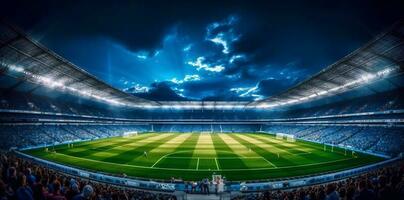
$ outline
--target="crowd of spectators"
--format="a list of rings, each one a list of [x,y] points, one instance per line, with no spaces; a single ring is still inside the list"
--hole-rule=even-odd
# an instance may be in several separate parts
[[[188,181],[184,182],[184,190],[186,193],[193,194],[205,194],[209,195],[209,194],[213,193],[217,195],[222,192],[224,191],[224,184],[226,180],[225,179],[220,177],[216,177],[215,179],[211,180],[208,179],[210,178],[205,178],[200,181]]]
[[[53,91],[56,97],[47,97],[46,93],[41,95],[16,91],[4,91],[0,88],[0,109],[4,109],[47,112],[104,117],[110,117],[131,118],[135,117],[161,119],[173,118],[178,119],[250,119],[273,118],[315,117],[317,116],[347,114],[353,113],[386,111],[400,109],[404,109],[403,101],[401,101],[404,97],[401,91],[394,91],[338,102],[320,106],[311,106],[309,101],[303,109],[293,108],[288,111],[280,111],[268,112],[268,110],[255,109],[251,110],[243,110],[239,112],[234,112],[234,110],[217,110],[213,112],[210,110],[194,110],[190,109],[180,110],[174,109],[154,110],[136,110],[136,112],[126,108],[112,107],[70,95]]]
[[[170,200],[177,199],[173,193],[155,192],[126,188],[91,181],[63,174],[58,172],[17,157],[12,153],[8,153],[0,152],[0,200],[111,200],[149,200],[153,199]],[[249,193],[233,196],[231,200],[265,200],[269,199],[276,200],[346,200],[377,200],[404,199],[404,162],[402,161],[393,165],[378,170],[372,171],[360,176],[322,185],[311,186],[289,190],[270,190],[258,193]],[[199,182],[187,182],[185,190],[189,193],[209,193],[211,184],[207,178]],[[223,180],[218,179],[216,183],[217,193],[221,190],[218,186],[223,185]]]
[[[336,115],[353,113],[370,112],[375,112],[402,109],[404,108],[404,104],[402,100],[404,98],[404,94],[400,91],[392,91],[381,94],[377,94],[348,100],[319,106],[315,105],[309,108],[297,109],[292,109],[288,111],[280,113],[280,118],[299,117],[312,117],[328,115]]]
[[[315,126],[293,125],[272,125],[268,126],[250,125],[153,125],[153,131],[168,132],[252,132],[263,131],[273,133],[283,133],[295,135],[295,137],[320,143],[324,143],[338,145],[359,150],[368,151],[390,155],[398,155],[404,148],[404,141],[403,128],[383,127],[366,127],[344,126]],[[2,149],[8,149],[12,147],[22,148],[26,147],[44,145],[51,145],[63,142],[70,141],[88,140],[109,137],[119,136],[126,132],[130,132],[135,131],[139,132],[152,131],[152,127],[148,125],[14,125],[2,126],[0,130],[0,143]]]
[[[35,164],[31,162],[17,157],[12,154],[2,152],[0,155],[0,200],[121,200],[152,200],[156,199],[161,200],[173,200],[177,198],[171,193],[155,192],[123,188],[116,186],[103,184],[66,175]]]
[[[232,198],[232,200],[397,200],[404,199],[404,163],[402,162],[392,166],[371,172],[361,176],[327,184],[301,188],[285,191],[277,190],[279,191],[267,191],[259,193],[242,194]]]
[[[138,125],[79,125],[81,126],[73,125],[3,125],[0,129],[0,148],[4,150],[13,147],[20,148],[43,145],[51,145],[70,141],[74,141],[103,138],[108,137],[119,136],[126,132],[136,131],[140,132],[148,130],[150,126]]]
[[[404,148],[404,135],[400,133],[404,132],[404,128],[384,127],[369,127],[347,126],[315,126],[293,125],[284,126],[282,125],[272,125],[270,126],[266,126],[262,129],[267,132],[278,133],[284,133],[294,135],[298,138],[313,141],[320,143],[324,143],[338,145],[349,148],[366,151],[370,151],[394,156],[402,152]]]

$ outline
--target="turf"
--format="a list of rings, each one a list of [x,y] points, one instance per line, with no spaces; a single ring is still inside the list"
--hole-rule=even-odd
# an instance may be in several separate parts
[[[257,133],[146,133],[135,136],[109,138],[92,141],[75,143],[70,149],[67,144],[56,146],[47,152],[43,148],[25,151],[25,153],[41,158],[63,164],[100,172],[116,174],[125,174],[129,176],[156,179],[181,178],[185,180],[199,180],[215,173],[224,176],[229,180],[235,181],[250,180],[265,180],[310,175],[344,170],[381,161],[382,158],[360,153],[353,153],[340,148],[327,146],[325,151],[323,145],[304,141],[289,142],[283,139],[277,139],[273,135]]]

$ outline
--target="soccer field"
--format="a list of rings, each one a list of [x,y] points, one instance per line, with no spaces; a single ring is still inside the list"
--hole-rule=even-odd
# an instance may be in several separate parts
[[[324,151],[324,145],[298,140],[291,142],[282,139],[278,139],[273,135],[257,133],[146,133],[135,136],[109,138],[85,142],[76,143],[71,148],[66,144],[57,146],[47,152],[43,148],[25,151],[25,153],[41,158],[63,164],[95,171],[116,174],[125,174],[129,176],[156,179],[181,178],[185,180],[199,180],[206,177],[210,177],[213,173],[224,176],[230,181],[276,179],[315,174],[342,170],[365,165],[383,160],[382,158],[359,153],[353,153],[339,148],[327,146]]]

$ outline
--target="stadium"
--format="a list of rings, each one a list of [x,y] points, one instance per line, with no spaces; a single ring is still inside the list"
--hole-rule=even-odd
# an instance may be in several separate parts
[[[260,68],[254,59],[259,55],[242,51],[241,42],[249,35],[236,27],[243,23],[243,16],[233,9],[229,18],[207,23],[202,42],[184,42],[187,37],[180,38],[180,26],[185,26],[186,20],[180,25],[163,37],[163,43],[154,51],[139,50],[127,44],[124,54],[119,39],[102,37],[93,32],[97,25],[72,20],[73,25],[83,23],[87,28],[66,31],[71,27],[62,20],[47,32],[43,23],[31,29],[11,16],[0,20],[0,166],[1,172],[0,199],[236,199],[401,199],[404,194],[403,160],[404,140],[404,21],[399,16],[382,23],[376,33],[349,48],[334,41],[331,49],[341,46],[346,49],[337,58],[318,68],[297,67],[293,61],[278,69],[269,64]],[[180,56],[185,69],[181,75],[175,74],[174,68],[160,68]],[[141,64],[132,69],[124,64],[130,58]],[[111,44],[107,56],[99,55],[101,46]],[[100,64],[107,67],[102,73],[89,66]],[[246,67],[248,72],[231,73],[240,66]],[[74,43],[68,37],[83,32]],[[122,70],[120,77],[114,75],[116,69]],[[135,39],[147,43],[148,37]],[[286,54],[295,54],[294,50],[284,50]],[[55,27],[69,27],[59,32]],[[202,52],[206,52],[205,56],[194,56]],[[348,30],[347,35],[358,34]],[[191,17],[196,24],[201,22]],[[302,49],[303,54],[311,49]]]

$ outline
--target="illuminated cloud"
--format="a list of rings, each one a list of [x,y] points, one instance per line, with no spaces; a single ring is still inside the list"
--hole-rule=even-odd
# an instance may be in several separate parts
[[[192,44],[189,44],[183,48],[183,51],[186,52],[190,51],[192,47]]]
[[[176,78],[171,79],[170,81],[176,84],[181,84],[185,82],[193,81],[197,81],[201,80],[200,76],[196,74],[192,74],[194,75],[185,75],[184,79],[180,80],[179,80]]]
[[[125,88],[124,90],[125,92],[134,93],[145,93],[149,92],[150,88],[146,86],[143,86],[139,84],[137,84],[129,88]]]
[[[222,32],[220,35],[219,33],[216,37],[209,39],[208,40],[216,44],[222,45],[223,49],[222,51],[224,54],[228,54],[229,52],[229,48],[227,43],[228,42],[224,40]]]
[[[186,63],[190,65],[198,68],[196,68],[198,71],[203,70],[213,72],[220,72],[224,70],[226,68],[221,65],[210,66],[207,64],[202,62],[206,59],[203,57],[198,57],[196,61],[195,62],[191,61],[187,62],[189,63]]]
[[[245,59],[246,58],[245,55],[234,55],[230,57],[229,62],[230,63],[232,63],[237,60]]]
[[[245,97],[250,96],[256,92],[257,92],[258,86],[254,86],[256,87],[245,87],[231,88],[230,91],[239,94],[240,97]]]
[[[200,76],[196,74],[192,75],[186,75],[184,79],[184,81],[196,81],[201,80]]]
[[[231,51],[231,44],[236,41],[240,38],[241,34],[236,34],[234,29],[236,24],[238,20],[235,16],[231,16],[229,17],[223,21],[219,22],[215,22],[207,26],[207,31],[206,40],[214,43],[223,47],[222,52],[224,54],[229,54]]]

